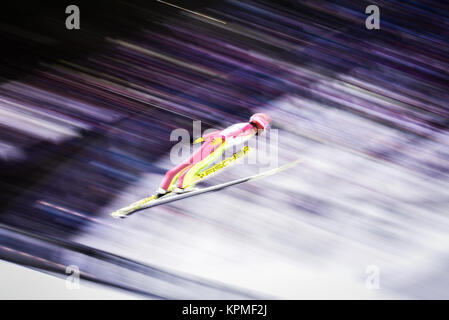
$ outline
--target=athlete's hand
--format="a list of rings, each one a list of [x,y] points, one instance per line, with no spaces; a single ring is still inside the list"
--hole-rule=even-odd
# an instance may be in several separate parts
[[[204,141],[203,137],[199,137],[201,138],[198,138],[190,143],[195,144],[196,144],[200,143]]]
[[[211,145],[217,145],[222,143],[226,140],[225,139],[222,135],[222,137],[217,137],[212,140],[211,141]]]

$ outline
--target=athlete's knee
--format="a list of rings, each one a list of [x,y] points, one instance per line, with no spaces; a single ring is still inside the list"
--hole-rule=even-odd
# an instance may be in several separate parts
[[[173,168],[169,170],[165,173],[166,178],[167,177],[174,177],[179,171],[179,169],[175,168]]]

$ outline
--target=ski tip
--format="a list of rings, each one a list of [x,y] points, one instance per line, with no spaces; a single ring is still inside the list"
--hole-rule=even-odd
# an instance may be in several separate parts
[[[112,213],[111,212],[111,216],[114,218],[119,219],[123,219],[127,217],[127,214],[119,212],[120,211],[116,211]]]
[[[303,160],[299,158],[293,161],[283,165],[278,168],[280,169],[286,169],[290,167],[294,166],[302,161]]]
[[[290,165],[292,165],[292,166],[297,164],[301,162],[303,160],[301,158],[297,158],[297,159],[291,162]]]
[[[139,209],[144,205],[150,201],[156,199],[160,198],[156,195],[152,195],[152,196],[145,198],[134,203],[126,207],[117,210],[111,213],[110,215],[115,218],[125,218],[130,215],[134,211]]]

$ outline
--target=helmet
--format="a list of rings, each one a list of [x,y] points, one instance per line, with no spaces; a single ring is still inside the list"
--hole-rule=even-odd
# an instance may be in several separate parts
[[[249,122],[257,127],[257,129],[261,130],[265,129],[270,126],[272,122],[271,118],[267,115],[263,113],[257,113],[253,115],[252,115],[249,121]]]

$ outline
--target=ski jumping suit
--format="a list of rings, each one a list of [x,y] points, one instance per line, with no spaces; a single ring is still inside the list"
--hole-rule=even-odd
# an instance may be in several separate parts
[[[213,132],[202,137],[202,141],[204,142],[201,147],[197,150],[187,159],[172,169],[167,171],[159,187],[167,191],[171,187],[176,179],[177,187],[184,188],[189,185],[190,179],[192,177],[210,164],[224,152],[226,148],[243,143],[252,137],[257,134],[257,129],[249,123],[237,123],[223,130]]]

